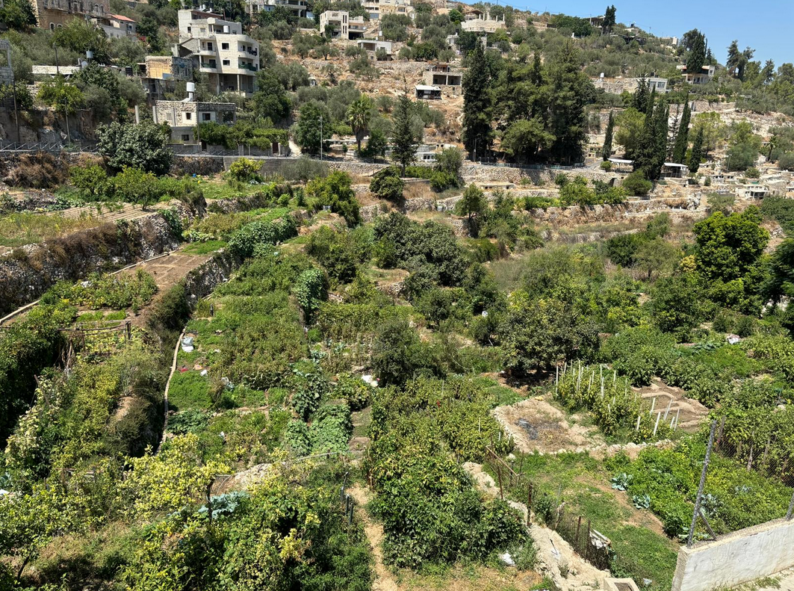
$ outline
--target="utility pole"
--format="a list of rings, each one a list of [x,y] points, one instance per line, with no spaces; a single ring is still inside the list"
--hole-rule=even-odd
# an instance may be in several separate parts
[[[323,117],[324,116],[320,115],[320,159],[322,162],[323,156]]]
[[[12,50],[9,43],[7,59],[8,57],[8,66],[12,73],[12,83],[13,101],[15,117],[15,121],[17,137],[17,142],[21,143],[20,129],[19,120],[17,99],[16,90],[16,79],[13,73],[12,58]]]
[[[56,71],[56,75],[60,75],[59,69],[59,65],[57,49],[57,45],[53,43],[54,52],[55,51]]]

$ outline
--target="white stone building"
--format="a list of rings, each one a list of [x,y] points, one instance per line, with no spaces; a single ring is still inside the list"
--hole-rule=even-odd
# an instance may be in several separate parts
[[[188,99],[184,101],[156,101],[152,109],[154,123],[158,124],[167,123],[171,128],[171,139],[173,143],[181,143],[188,144],[200,142],[200,134],[196,134],[199,123],[213,122],[232,125],[236,119],[236,105],[232,103],[210,103],[194,102]]]
[[[194,63],[194,70],[207,75],[210,87],[217,93],[230,92],[246,95],[252,94],[256,89],[256,76],[260,67],[259,43],[255,40],[242,32],[242,25],[237,22],[224,20],[215,14],[196,10],[179,10],[179,44],[175,47],[174,56],[190,58]]]

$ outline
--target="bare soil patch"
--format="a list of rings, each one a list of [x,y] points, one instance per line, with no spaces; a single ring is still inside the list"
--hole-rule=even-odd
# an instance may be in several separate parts
[[[654,412],[663,411],[662,420],[666,418],[669,423],[673,416],[678,416],[678,424],[680,429],[689,432],[696,432],[708,415],[708,409],[696,400],[686,397],[686,392],[682,389],[666,385],[663,381],[655,377],[650,386],[639,388],[633,388],[644,400],[653,405]]]
[[[493,412],[495,417],[512,437],[519,451],[526,453],[538,452],[544,454],[566,451],[582,451],[587,448],[603,445],[605,443],[596,426],[585,426],[569,420],[563,411],[555,407],[543,397],[536,397],[527,399],[510,406],[497,407]]]

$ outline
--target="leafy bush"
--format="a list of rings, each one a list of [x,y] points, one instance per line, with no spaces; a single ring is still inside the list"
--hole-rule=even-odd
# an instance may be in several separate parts
[[[356,226],[360,221],[360,214],[359,205],[351,186],[351,179],[348,174],[340,171],[333,171],[325,178],[316,178],[310,181],[306,188],[306,194],[314,200],[314,210],[318,211],[325,207],[329,207],[331,211],[340,215],[344,218],[349,226]]]
[[[400,202],[403,198],[404,183],[400,177],[399,168],[395,166],[389,166],[379,171],[374,175],[370,184],[370,191],[380,198],[395,202]]]
[[[653,183],[646,179],[642,171],[635,171],[627,176],[622,182],[622,186],[630,195],[637,196],[645,196],[653,189]]]
[[[106,307],[119,310],[131,307],[138,309],[150,302],[158,289],[154,278],[142,269],[138,269],[134,275],[121,274],[116,276],[92,274],[85,281],[74,284],[67,282],[60,282],[52,288],[51,294],[75,304],[95,309]]]
[[[229,250],[236,256],[242,258],[247,258],[253,255],[255,248],[259,245],[273,245],[293,237],[297,235],[297,227],[294,219],[290,215],[277,222],[268,222],[256,221],[242,227],[232,235],[228,243]]]
[[[259,166],[252,160],[245,158],[241,158],[234,161],[229,168],[229,173],[230,177],[238,181],[244,182],[261,180],[259,173]]]
[[[301,274],[298,278],[295,285],[295,294],[308,324],[312,321],[322,302],[327,299],[327,282],[323,273],[318,269],[308,269]]]

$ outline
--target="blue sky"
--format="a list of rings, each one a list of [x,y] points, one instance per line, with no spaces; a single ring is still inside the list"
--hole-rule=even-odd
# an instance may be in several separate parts
[[[751,47],[756,50],[754,59],[764,61],[771,58],[777,66],[785,62],[794,63],[794,0],[667,0],[663,1],[635,0],[609,0],[617,9],[617,21],[627,25],[631,22],[657,36],[676,36],[680,38],[684,32],[696,28],[705,33],[712,51],[719,62],[724,64],[728,47],[732,40],[738,39],[740,48]],[[583,17],[603,14],[607,2],[599,0],[502,0],[498,3],[539,12],[561,13]]]

